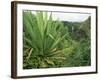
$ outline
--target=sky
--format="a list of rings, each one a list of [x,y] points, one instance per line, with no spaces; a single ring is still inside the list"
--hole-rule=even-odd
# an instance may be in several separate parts
[[[52,18],[55,20],[67,21],[74,22],[80,22],[84,21],[90,16],[92,15],[88,13],[83,13],[69,12],[52,12]],[[36,11],[32,11],[33,14],[36,14]],[[50,16],[51,12],[48,12],[48,16]]]
[[[52,13],[53,14],[53,18],[56,20],[58,18],[60,20],[74,22],[81,22],[86,20],[90,15],[91,14],[81,13],[56,13],[58,12],[54,13],[56,12]]]

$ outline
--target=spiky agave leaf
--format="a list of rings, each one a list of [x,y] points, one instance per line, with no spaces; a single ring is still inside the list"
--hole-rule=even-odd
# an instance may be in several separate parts
[[[23,45],[26,47],[26,46],[28,47],[23,49],[25,50],[24,53],[24,55],[26,50],[27,52],[27,54],[26,59],[28,59],[23,61],[27,61],[29,62],[25,62],[23,63],[28,63],[24,68],[28,69],[27,68],[27,67],[29,64],[30,61],[31,66],[34,66],[33,69],[35,66],[39,68],[44,67],[50,67],[48,66],[52,65],[57,67],[55,63],[55,61],[60,60],[57,62],[64,60],[65,58],[63,52],[65,48],[66,50],[66,47],[64,47],[60,48],[62,52],[58,53],[59,49],[59,46],[68,34],[63,34],[60,32],[62,27],[63,29],[64,27],[64,26],[62,22],[58,20],[54,21],[52,18],[52,13],[51,13],[48,18],[48,16],[47,12],[45,12],[37,11],[36,14],[33,14],[31,11],[27,11],[23,12],[23,17],[24,29],[23,34],[24,32],[23,37]],[[27,51],[28,48],[29,48],[31,49]],[[33,60],[33,64],[31,63]],[[55,54],[56,52],[56,56]]]

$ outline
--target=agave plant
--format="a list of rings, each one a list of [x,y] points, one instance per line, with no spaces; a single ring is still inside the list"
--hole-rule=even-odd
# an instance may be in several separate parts
[[[55,67],[61,66],[61,64],[66,58],[66,53],[65,53],[66,51],[68,55],[67,49],[68,50],[72,51],[73,49],[72,47],[68,47],[68,45],[65,45],[64,47],[64,43],[68,44],[69,42],[65,38],[69,36],[68,33],[67,28],[66,26],[66,30],[65,27],[62,21],[56,20],[54,21],[52,18],[52,11],[50,15],[49,16],[47,12],[37,11],[36,14],[34,14],[30,11],[24,11],[23,14],[23,21],[24,25],[23,32],[23,52],[24,50],[23,55],[24,53],[23,58],[23,65],[24,63],[23,68],[25,69],[38,68]],[[63,34],[63,31],[61,30],[65,30],[66,34]],[[69,53],[71,53],[70,51]]]

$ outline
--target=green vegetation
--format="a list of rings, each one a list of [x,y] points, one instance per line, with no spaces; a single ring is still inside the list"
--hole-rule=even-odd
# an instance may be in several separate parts
[[[46,68],[67,67],[84,66],[89,66],[91,62],[90,55],[91,55],[90,52],[91,51],[90,48],[91,48],[90,43],[90,16],[86,21],[78,23],[76,22],[67,22],[56,20],[54,21],[52,18],[52,12],[48,18],[48,13],[46,12],[37,11],[36,14],[32,14],[32,12],[30,11],[24,11],[23,14],[23,50],[23,67],[24,69],[41,68]],[[73,26],[73,30],[72,28]]]

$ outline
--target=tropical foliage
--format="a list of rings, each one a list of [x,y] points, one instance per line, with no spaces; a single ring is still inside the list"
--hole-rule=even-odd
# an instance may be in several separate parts
[[[23,11],[23,67],[24,69],[41,68],[45,68],[60,67],[64,67],[81,66],[86,66],[90,65],[91,61],[90,56],[90,17],[85,21],[80,23],[76,23],[66,22],[58,20],[53,20],[52,15],[52,11],[50,15],[49,16],[47,12],[37,11],[36,14],[33,14],[32,11]],[[73,30],[72,31],[72,26],[75,26]]]

